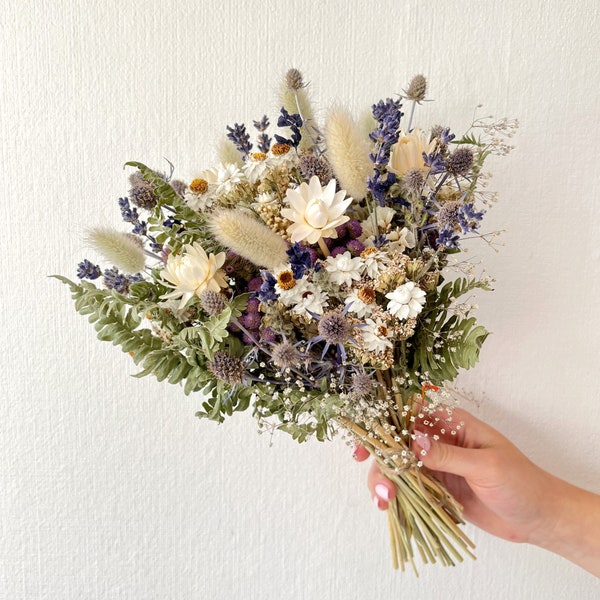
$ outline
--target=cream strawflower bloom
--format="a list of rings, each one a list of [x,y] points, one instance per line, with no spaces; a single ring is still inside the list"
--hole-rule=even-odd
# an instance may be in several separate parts
[[[347,251],[334,257],[330,256],[326,259],[325,268],[329,275],[329,279],[337,285],[341,285],[345,284],[351,286],[353,281],[357,281],[361,279],[361,274],[363,267],[362,259],[358,257],[353,258],[350,252]]]
[[[388,170],[394,173],[399,177],[403,177],[410,169],[425,169],[425,164],[423,158],[423,153],[430,154],[435,148],[436,143],[435,139],[430,142],[428,141],[429,135],[419,129],[416,129],[407,134],[401,131],[398,141],[392,148],[388,166]]]
[[[379,319],[366,318],[364,327],[361,327],[359,331],[362,344],[367,351],[378,353],[383,353],[389,348],[393,348],[393,342],[388,338],[389,332],[387,327],[384,322]]]
[[[422,290],[412,281],[408,281],[390,293],[386,294],[386,298],[390,300],[387,307],[389,313],[401,320],[411,318],[415,318],[422,310],[425,300],[426,293]]]
[[[160,273],[167,286],[174,288],[172,292],[162,295],[161,299],[172,299],[181,297],[178,308],[182,309],[194,295],[199,297],[205,289],[219,292],[221,288],[228,287],[224,272],[220,269],[224,263],[226,255],[222,252],[216,255],[212,254],[207,255],[200,243],[196,242],[185,246],[181,254],[169,255],[165,268]]]
[[[286,231],[290,234],[292,243],[303,241],[313,244],[326,237],[337,238],[336,227],[348,221],[349,217],[343,214],[352,201],[351,197],[346,198],[346,192],[343,190],[336,193],[336,182],[333,178],[323,189],[317,176],[312,176],[308,185],[304,182],[294,189],[288,189],[286,198],[291,208],[286,208],[281,211],[281,215],[293,222]]]

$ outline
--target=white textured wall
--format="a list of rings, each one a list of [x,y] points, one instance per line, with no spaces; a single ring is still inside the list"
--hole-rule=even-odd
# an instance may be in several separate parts
[[[598,598],[599,581],[559,558],[532,547],[511,545],[469,527],[480,558],[453,569],[423,568],[421,579],[393,572],[388,553],[385,516],[373,508],[365,486],[366,465],[355,464],[343,443],[296,445],[282,433],[270,441],[258,436],[250,416],[240,414],[222,426],[193,418],[200,400],[152,380],[131,379],[135,368],[126,355],[99,341],[85,319],[74,312],[66,288],[45,277],[52,272],[74,276],[77,261],[88,255],[82,232],[87,225],[120,223],[116,199],[128,189],[122,164],[132,158],[160,168],[167,156],[185,178],[213,161],[213,144],[226,125],[276,111],[273,89],[287,67],[299,66],[312,83],[313,98],[324,108],[336,99],[356,110],[402,89],[411,75],[421,71],[430,78],[432,102],[418,113],[419,124],[468,125],[474,105],[484,103],[486,112],[518,117],[522,124],[516,152],[496,165],[494,184],[502,199],[487,219],[488,228],[507,228],[502,252],[479,251],[497,282],[497,292],[479,297],[481,319],[494,333],[485,345],[480,365],[462,381],[482,402],[475,412],[505,432],[541,465],[581,486],[600,491],[599,295],[600,223],[599,174],[599,10],[596,0],[503,2],[388,0],[373,2],[279,0],[135,1],[3,0],[1,9],[0,152],[2,166],[0,327],[3,343],[0,414],[0,599],[189,599],[540,598]]]

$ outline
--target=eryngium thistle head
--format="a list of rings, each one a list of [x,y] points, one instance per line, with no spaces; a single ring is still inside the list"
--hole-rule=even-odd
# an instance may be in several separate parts
[[[461,146],[450,155],[447,160],[447,167],[449,172],[455,175],[463,176],[467,174],[473,164],[474,157],[473,152],[469,147]]]
[[[280,343],[273,346],[271,352],[273,364],[276,366],[284,369],[294,367],[298,362],[300,356],[298,351],[293,345],[286,341]]]
[[[318,332],[325,342],[332,344],[341,344],[348,340],[352,327],[343,313],[337,310],[336,310],[325,313],[320,319],[318,325]]]
[[[173,188],[177,194],[183,197],[187,188],[187,187],[186,183],[180,180],[172,180],[170,183]]]
[[[225,299],[222,294],[211,290],[204,290],[200,296],[200,303],[205,312],[210,316],[217,316],[223,311],[226,305],[225,303]]]
[[[300,169],[303,176],[306,180],[310,180],[312,176],[316,175],[322,185],[326,185],[333,177],[333,172],[327,161],[318,157],[311,153],[305,153],[300,156],[299,161]]]
[[[408,87],[405,91],[405,97],[410,100],[421,102],[425,97],[427,86],[426,78],[423,75],[419,74],[413,77],[410,82]]]
[[[292,68],[287,71],[285,78],[285,82],[287,87],[291,90],[299,90],[305,86],[302,74],[298,69]]]
[[[425,178],[421,169],[413,169],[408,170],[404,177],[404,183],[406,188],[410,191],[414,193],[420,193],[423,188],[425,182]]]
[[[459,226],[458,215],[459,208],[463,205],[458,201],[451,201],[446,203],[441,207],[436,216],[439,224],[444,228],[453,229]]]
[[[129,200],[135,205],[143,209],[150,210],[155,207],[158,200],[153,190],[153,186],[144,180],[140,172],[139,171],[132,174],[129,178],[129,180],[132,186],[129,192]]]
[[[352,375],[350,397],[353,399],[360,399],[365,398],[371,395],[375,389],[375,385],[371,377],[364,373],[356,373]]]
[[[213,360],[209,362],[208,367],[211,373],[212,373],[219,379],[229,384],[236,384],[241,382],[244,371],[244,367],[241,359],[231,355],[223,351],[216,351],[213,357]]]

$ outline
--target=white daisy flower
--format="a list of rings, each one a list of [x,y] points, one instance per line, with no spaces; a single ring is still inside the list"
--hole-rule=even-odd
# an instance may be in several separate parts
[[[256,152],[248,155],[248,156],[242,168],[245,176],[251,184],[254,184],[261,180],[269,170],[270,162],[266,154],[261,152]]]
[[[357,315],[357,317],[362,318],[371,314],[373,310],[377,305],[375,301],[375,294],[372,289],[363,287],[357,290],[352,290],[350,294],[346,297],[344,301],[346,305],[350,304],[348,311]],[[370,293],[364,293],[365,289],[370,290]]]
[[[379,319],[375,320],[367,318],[365,322],[365,326],[360,328],[360,335],[362,343],[366,350],[377,353],[383,353],[387,349],[393,347],[393,343],[388,337],[388,327]]]
[[[349,251],[347,251],[334,257],[329,256],[325,262],[325,268],[329,275],[329,280],[338,285],[352,285],[352,281],[359,281],[361,278],[361,273],[363,269],[363,263],[360,257],[353,257]]]
[[[426,293],[422,290],[412,281],[408,281],[392,292],[385,295],[390,301],[387,307],[389,312],[400,320],[404,320],[410,318],[415,318],[422,310],[425,300]]]

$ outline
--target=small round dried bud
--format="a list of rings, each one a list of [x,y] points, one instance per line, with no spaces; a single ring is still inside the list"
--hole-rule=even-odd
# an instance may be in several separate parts
[[[143,182],[142,184],[132,187],[129,192],[129,200],[137,207],[148,210],[152,210],[156,205],[158,200],[150,184]]]
[[[473,152],[469,147],[461,146],[451,154],[447,160],[448,171],[455,175],[463,176],[467,174],[473,164],[474,157]]]
[[[208,182],[204,179],[200,178],[196,178],[191,182],[189,187],[192,192],[196,194],[201,194],[205,193],[208,189]]]
[[[173,188],[178,195],[182,197],[184,196],[187,186],[184,181],[178,180],[172,180],[170,183]]]
[[[310,153],[303,153],[299,159],[299,164],[302,175],[305,179],[310,180],[311,177],[316,175],[323,186],[329,183],[329,182],[333,177],[333,172],[327,161]]]
[[[352,239],[358,238],[362,235],[363,231],[360,222],[354,219],[352,219],[345,224],[349,235]]]
[[[408,88],[405,92],[406,98],[418,102],[424,100],[426,92],[427,86],[426,78],[420,74],[414,76],[411,80],[409,84]]]
[[[363,373],[356,373],[352,375],[351,384],[351,388],[350,397],[353,399],[362,399],[371,395],[375,389],[375,385],[371,377]]]
[[[279,156],[287,154],[290,151],[291,147],[290,145],[283,143],[275,143],[271,149],[271,151],[274,155]]]
[[[211,290],[204,290],[200,296],[200,303],[205,312],[210,316],[217,316],[225,309],[225,299],[222,294]]]
[[[425,183],[425,178],[421,169],[413,168],[408,170],[404,177],[404,183],[407,189],[411,192],[418,194],[421,192]]]
[[[365,247],[363,243],[356,239],[353,239],[348,242],[346,246],[348,250],[354,256],[360,256],[365,249]]]
[[[244,367],[241,359],[237,357],[229,355],[227,352],[221,351],[216,351],[213,357],[213,360],[209,362],[208,367],[211,372],[219,379],[227,383],[232,384],[241,383],[244,371]]]
[[[291,368],[297,364],[300,356],[298,351],[293,345],[286,341],[274,345],[271,352],[272,354],[272,360],[275,365],[280,368]]]
[[[304,83],[302,74],[298,69],[292,68],[287,71],[285,78],[285,82],[287,87],[291,90],[296,91],[304,87]]]
[[[345,316],[339,311],[331,311],[324,314],[319,321],[318,326],[319,335],[328,343],[333,344],[340,344],[344,342],[349,338],[351,327]]]

